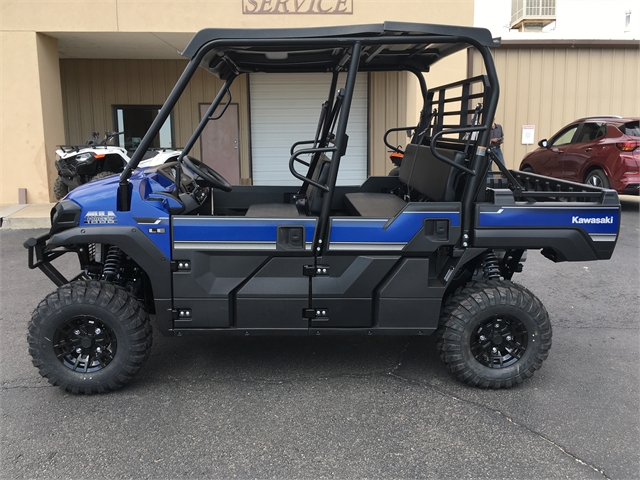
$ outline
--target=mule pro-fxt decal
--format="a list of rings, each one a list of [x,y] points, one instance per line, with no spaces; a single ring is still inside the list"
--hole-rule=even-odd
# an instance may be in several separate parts
[[[117,224],[118,222],[116,214],[111,210],[105,211],[93,210],[87,212],[84,217],[84,224]]]

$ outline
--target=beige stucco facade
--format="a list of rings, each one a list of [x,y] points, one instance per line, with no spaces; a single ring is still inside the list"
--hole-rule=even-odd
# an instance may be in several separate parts
[[[57,42],[55,38],[35,32],[2,32],[2,84],[0,151],[0,171],[2,194],[0,203],[16,203],[18,199],[18,188],[27,188],[27,201],[33,203],[48,202],[50,186],[55,178],[55,145],[64,141],[64,128],[60,121],[62,112],[60,73],[57,57]]]
[[[179,54],[195,31],[206,27],[273,28],[378,23],[386,20],[467,25],[473,24],[473,0],[219,0],[185,1],[105,0],[41,1],[2,1],[0,15],[2,42],[2,105],[0,135],[0,204],[17,203],[19,188],[26,188],[29,204],[53,201],[52,185],[57,174],[54,167],[56,145],[84,142],[93,130],[102,132],[112,129],[110,108],[113,103],[162,103],[185,65]],[[415,123],[420,107],[417,101],[417,82],[408,75],[374,74],[369,78],[369,174],[385,174],[391,166],[382,139],[383,132],[390,126]],[[211,94],[218,86],[216,79],[202,72],[188,97],[177,109],[177,144],[182,144],[198,120],[198,103],[211,101]],[[250,175],[246,86],[238,81],[234,95],[240,105],[242,176]],[[466,56],[459,55],[427,79],[431,86],[457,79],[466,73]],[[398,143],[406,143],[405,139],[397,138]]]

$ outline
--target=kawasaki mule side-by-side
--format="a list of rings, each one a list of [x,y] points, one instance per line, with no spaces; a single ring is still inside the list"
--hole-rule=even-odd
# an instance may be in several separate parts
[[[148,356],[152,341],[151,314],[155,328],[165,335],[436,335],[440,357],[459,380],[478,387],[511,387],[532,376],[549,354],[552,332],[547,312],[532,292],[511,280],[521,269],[525,250],[539,251],[553,262],[610,259],[616,243],[621,215],[617,192],[507,169],[498,161],[499,173],[491,173],[490,130],[499,96],[498,80],[489,48],[499,46],[487,30],[465,27],[387,22],[383,24],[299,29],[208,29],[198,32],[182,54],[191,60],[123,173],[76,188],[52,209],[50,233],[26,241],[30,268],[39,268],[59,287],[34,310],[27,339],[35,367],[52,383],[77,394],[113,391],[131,380]],[[288,163],[299,186],[234,186],[205,164],[187,155],[217,109],[231,103],[230,86],[238,76],[256,72],[271,73],[332,72],[316,130],[290,147]],[[422,111],[417,125],[392,125],[390,131],[411,131],[398,176],[370,177],[360,186],[336,186],[341,160],[349,148],[347,130],[356,77],[373,71],[414,73],[422,96]],[[223,86],[176,162],[144,169],[136,167],[199,66],[224,80]],[[441,58],[471,47],[480,51],[486,74],[430,89],[425,79]],[[68,252],[77,255],[81,273],[68,281],[51,262]]]

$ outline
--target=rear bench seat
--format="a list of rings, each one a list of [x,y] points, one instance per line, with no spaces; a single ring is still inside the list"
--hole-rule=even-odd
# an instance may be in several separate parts
[[[435,157],[428,146],[409,144],[406,149],[399,173],[399,179],[405,186],[404,193],[407,185],[412,189],[417,191],[432,201],[441,202],[455,201],[457,187],[461,171],[443,162]],[[366,217],[377,217],[390,218],[398,214],[405,207],[406,202],[396,195],[390,193],[356,192],[345,194],[345,202],[351,214]],[[437,148],[438,153],[452,160],[457,164],[462,165],[464,161],[464,153],[447,149]]]

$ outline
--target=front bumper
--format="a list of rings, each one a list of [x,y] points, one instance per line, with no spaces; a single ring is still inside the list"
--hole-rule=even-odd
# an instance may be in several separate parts
[[[47,250],[47,242],[51,237],[49,233],[36,237],[31,237],[22,244],[28,251],[28,265],[30,269],[38,268],[58,287],[85,276],[84,272],[69,280],[57,269],[51,264],[52,261],[67,253],[72,252],[77,253],[75,248],[71,248],[58,247],[54,250]]]

